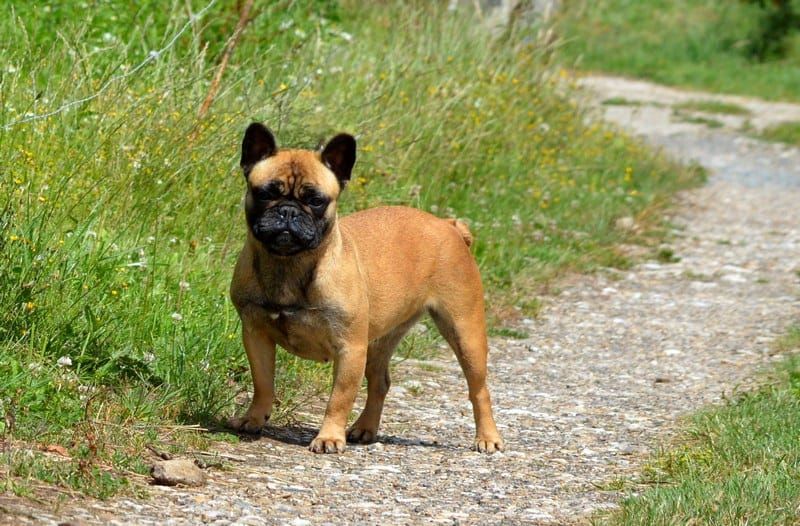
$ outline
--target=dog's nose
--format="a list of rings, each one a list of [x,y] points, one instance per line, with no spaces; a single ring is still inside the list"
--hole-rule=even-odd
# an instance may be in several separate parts
[[[290,221],[294,219],[298,216],[300,211],[294,206],[282,206],[279,210],[279,214],[281,218],[285,220]]]

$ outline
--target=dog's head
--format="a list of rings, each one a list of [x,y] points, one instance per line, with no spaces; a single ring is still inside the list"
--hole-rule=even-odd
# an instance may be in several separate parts
[[[248,227],[255,238],[272,254],[278,256],[290,256],[319,247],[329,233],[336,218],[336,204],[338,196],[349,180],[356,157],[356,142],[352,136],[345,134],[335,135],[319,153],[306,150],[278,150],[273,134],[261,124],[253,123],[246,130],[242,144],[241,166],[247,181],[247,190],[245,207]]]

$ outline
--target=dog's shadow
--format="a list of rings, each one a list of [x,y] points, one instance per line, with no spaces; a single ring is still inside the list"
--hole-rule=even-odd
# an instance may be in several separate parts
[[[311,442],[318,432],[318,428],[303,424],[296,423],[279,426],[273,426],[268,424],[257,434],[240,433],[230,429],[220,428],[212,430],[215,432],[238,435],[240,441],[247,442],[254,442],[264,439],[271,440],[293,446],[307,447]],[[442,444],[434,440],[424,440],[392,435],[379,435],[377,442],[388,445],[394,445],[410,447],[419,446],[441,449],[456,449],[458,447]],[[348,442],[348,447],[365,447],[369,445]]]

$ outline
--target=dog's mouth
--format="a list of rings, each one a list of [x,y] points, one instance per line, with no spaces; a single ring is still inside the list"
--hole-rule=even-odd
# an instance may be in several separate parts
[[[315,218],[310,214],[301,210],[299,205],[291,204],[281,204],[259,212],[252,210],[248,211],[248,218],[251,230],[254,236],[270,254],[281,256],[291,256],[319,247],[329,228],[329,222],[322,218]]]
[[[319,244],[316,239],[316,236],[304,236],[292,231],[288,228],[280,229],[265,229],[256,224],[252,229],[255,237],[267,250],[270,254],[281,256],[292,256],[314,248]]]
[[[271,253],[282,256],[292,256],[310,248],[307,243],[304,243],[291,234],[288,230],[284,230],[276,235],[272,236],[271,241],[266,246]]]

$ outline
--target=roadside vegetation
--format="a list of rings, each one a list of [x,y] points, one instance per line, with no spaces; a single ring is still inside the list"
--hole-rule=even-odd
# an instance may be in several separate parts
[[[693,415],[672,446],[658,453],[646,466],[640,479],[632,481],[632,496],[624,500],[620,510],[612,515],[597,518],[599,524],[642,525],[705,524],[714,525],[743,524],[796,524],[800,505],[800,442],[796,439],[800,434],[800,341],[800,326],[794,325],[775,345],[776,352],[792,353],[764,380],[764,385],[756,390],[733,394],[723,406],[710,408]]]
[[[722,102],[708,99],[710,100],[691,100],[674,105],[673,108],[678,111],[683,111],[707,113],[725,115],[749,115],[750,111],[742,106],[735,104]]]
[[[800,147],[800,122],[786,122],[773,125],[754,133],[755,136],[762,139],[775,142],[780,142],[794,146]]]
[[[558,57],[567,65],[583,70],[598,71],[643,78],[666,84],[703,89],[718,92],[751,95],[769,99],[800,100],[800,1],[733,0],[722,2],[714,0],[643,1],[631,0],[564,0],[557,22],[558,33],[563,41]]]
[[[343,213],[383,203],[407,204],[469,221],[477,237],[476,250],[495,318],[536,310],[536,293],[559,273],[628,263],[614,246],[635,234],[614,228],[618,217],[635,218],[637,235],[656,232],[658,214],[676,190],[701,181],[700,173],[671,164],[632,140],[589,121],[568,96],[570,88],[531,29],[492,37],[467,11],[446,11],[428,3],[303,1],[258,3],[233,53],[209,112],[200,119],[197,114],[239,16],[234,1],[137,2],[106,0],[87,10],[78,2],[10,2],[0,7],[0,46],[4,58],[0,75],[0,176],[4,190],[0,198],[0,488],[23,494],[35,493],[39,480],[102,497],[124,490],[147,470],[148,446],[164,452],[204,448],[210,440],[236,440],[230,433],[205,433],[235,411],[236,399],[251,386],[236,315],[226,295],[232,267],[244,236],[242,210],[243,180],[237,164],[241,134],[251,120],[263,121],[275,131],[280,144],[312,148],[338,130],[357,134],[360,154],[353,180],[343,197]],[[330,374],[326,368],[279,353],[277,422],[287,422],[296,407],[317,396]]]

